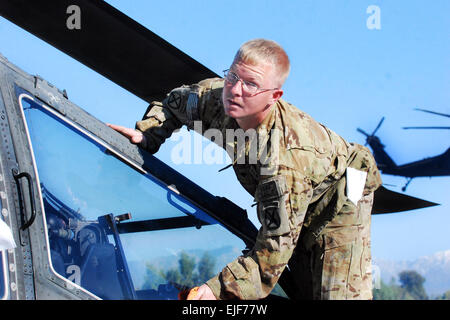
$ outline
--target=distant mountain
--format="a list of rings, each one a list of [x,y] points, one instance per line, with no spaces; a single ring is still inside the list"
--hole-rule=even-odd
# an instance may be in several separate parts
[[[442,294],[450,289],[450,250],[445,250],[447,251],[438,252],[432,255],[421,257],[413,261],[398,261],[373,258],[373,274],[379,273],[383,282],[389,284],[393,277],[398,283],[398,274],[405,270],[413,270],[417,272],[425,278],[424,287],[428,295],[432,298]]]

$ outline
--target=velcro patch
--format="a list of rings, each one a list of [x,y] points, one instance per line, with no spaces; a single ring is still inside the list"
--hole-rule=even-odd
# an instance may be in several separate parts
[[[256,194],[256,201],[265,201],[270,199],[277,198],[281,197],[286,191],[286,184],[285,177],[281,175],[267,179],[259,184]]]
[[[195,92],[191,92],[188,97],[186,110],[187,112],[188,119],[191,121],[194,121],[199,119],[198,110],[198,103],[199,97],[197,93]]]

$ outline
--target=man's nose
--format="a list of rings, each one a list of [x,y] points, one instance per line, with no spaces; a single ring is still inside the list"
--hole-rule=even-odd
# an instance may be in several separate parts
[[[233,95],[236,95],[241,96],[242,94],[243,84],[242,80],[239,79],[233,84],[230,90]]]

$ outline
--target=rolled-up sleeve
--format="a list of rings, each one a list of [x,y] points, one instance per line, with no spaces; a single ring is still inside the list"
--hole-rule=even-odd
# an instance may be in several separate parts
[[[220,116],[221,104],[221,94],[224,80],[217,78],[203,80],[197,84],[186,86],[186,85],[173,89],[162,102],[154,101],[150,104],[141,120],[136,122],[135,128],[143,133],[144,139],[139,146],[153,153],[158,151],[161,145],[176,130],[185,125],[190,129],[194,129],[194,122],[201,120],[203,130],[207,129],[214,118]]]

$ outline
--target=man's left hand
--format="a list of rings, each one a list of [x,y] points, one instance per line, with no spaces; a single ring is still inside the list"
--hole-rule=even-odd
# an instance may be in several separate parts
[[[192,299],[195,300],[217,300],[211,289],[210,289],[208,285],[204,284],[198,288],[197,295]]]

